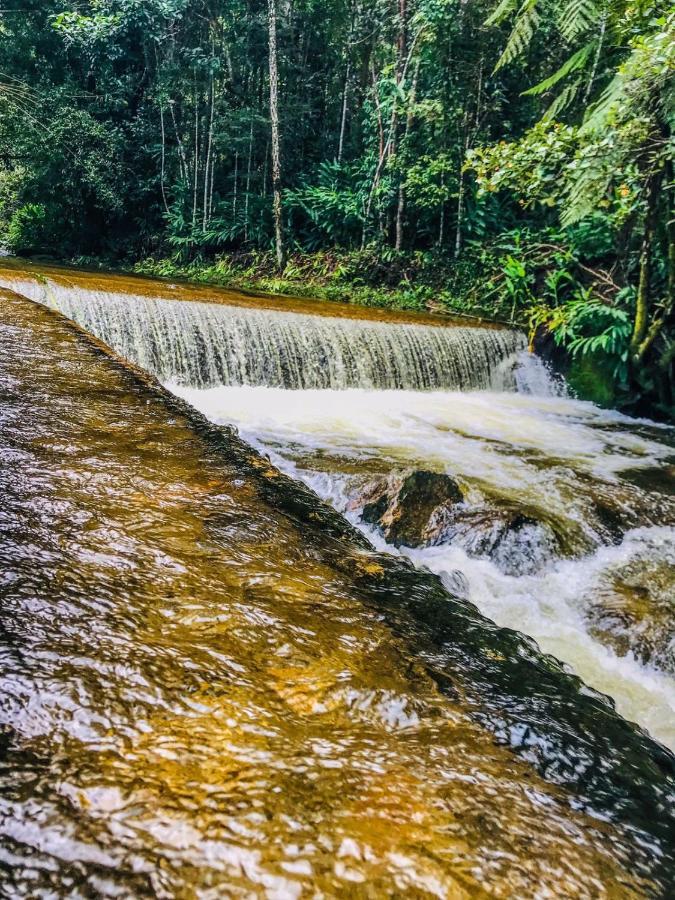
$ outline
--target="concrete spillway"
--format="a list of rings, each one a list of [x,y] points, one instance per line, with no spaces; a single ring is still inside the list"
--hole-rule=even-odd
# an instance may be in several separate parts
[[[316,314],[316,307],[265,308],[264,304],[235,303],[226,294],[222,302],[209,302],[209,289],[203,288],[196,301],[184,302],[183,293],[165,287],[164,296],[147,296],[148,284],[139,279],[130,281],[121,292],[121,280],[113,277],[103,284],[80,278],[75,283],[49,272],[38,279],[0,268],[0,283],[64,313],[126,357],[163,380],[201,388],[222,385],[244,385],[302,389],[344,389],[358,387],[382,389],[514,389],[513,365],[516,355],[526,349],[525,335],[514,330],[454,324],[451,328],[428,319],[391,321],[353,316]],[[323,304],[323,312],[336,312],[336,304]]]

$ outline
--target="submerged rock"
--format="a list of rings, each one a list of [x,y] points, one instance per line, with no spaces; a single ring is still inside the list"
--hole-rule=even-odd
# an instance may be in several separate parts
[[[513,575],[531,574],[539,570],[558,553],[558,541],[552,529],[529,515],[514,509],[502,509],[487,505],[475,507],[462,507],[438,510],[434,514],[426,531],[427,543],[434,545],[449,543],[460,546],[469,556],[490,559],[504,574]]]
[[[601,576],[590,596],[585,598],[587,619],[594,636],[613,649],[621,656],[632,654],[642,663],[675,674],[675,567],[673,557],[649,558],[642,553],[622,565],[604,572]]]

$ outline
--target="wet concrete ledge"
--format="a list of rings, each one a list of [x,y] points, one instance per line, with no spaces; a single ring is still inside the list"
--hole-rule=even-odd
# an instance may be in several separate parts
[[[550,783],[564,786],[557,802],[601,810],[656,843],[667,857],[673,839],[672,755],[615,714],[609,702],[589,691],[523,637],[490,624],[472,607],[447,595],[436,577],[416,571],[409,563],[373,552],[359,533],[305,488],[282,475],[233,433],[216,427],[57,314],[7,291],[0,296],[0,410],[2,417],[2,565],[5,644],[21,658],[25,637],[12,614],[31,615],[24,602],[47,609],[91,591],[109,597],[105,615],[122,616],[110,598],[119,597],[133,609],[136,601],[188,603],[206,587],[242,604],[264,592],[274,606],[288,603],[329,626],[343,615],[366,616],[376,634],[385,626],[399,654],[408,655],[409,682],[430,677],[460,719],[476,724],[490,739],[480,752],[502,761],[517,753]],[[82,638],[64,631],[62,621],[43,612],[34,625],[44,653],[63,655]],[[8,723],[21,754],[26,743],[21,708]],[[636,851],[636,867],[647,874],[652,864]]]

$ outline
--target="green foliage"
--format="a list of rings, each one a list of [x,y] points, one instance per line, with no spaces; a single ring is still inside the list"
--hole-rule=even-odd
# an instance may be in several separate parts
[[[496,65],[495,69],[497,70],[511,63],[526,50],[540,22],[540,17],[538,5],[540,0],[523,0],[516,17],[514,25],[505,48]]]
[[[355,167],[344,166],[336,161],[321,161],[312,179],[303,182],[297,189],[288,191],[285,197],[287,208],[293,214],[298,213],[300,221],[296,220],[297,241],[307,250],[316,250],[323,244],[354,246],[359,241],[365,218],[365,211],[368,195],[368,184],[363,171]]]
[[[526,96],[531,95],[537,96],[547,92],[570,74],[584,68],[588,62],[591,55],[595,47],[595,43],[589,43],[579,49],[569,57],[557,71],[522,93]],[[561,110],[560,104],[553,113],[550,106],[547,112],[547,118],[554,118],[555,113]]]
[[[92,16],[84,16],[77,12],[63,12],[55,16],[53,22],[55,29],[63,35],[68,45],[78,43],[89,45],[111,39],[122,26],[122,18],[120,14],[106,15],[100,13]]]
[[[574,273],[565,268],[545,274],[530,315],[535,330],[546,329],[573,358],[590,357],[624,389],[628,402],[649,402],[662,410],[673,408],[675,385],[670,333],[675,323],[675,238],[672,176],[674,159],[672,130],[675,106],[675,6],[667,10],[648,0],[633,4],[619,0],[570,0],[562,5],[557,27],[573,52],[555,70],[526,91],[524,96],[544,97],[555,88],[559,91],[538,121],[517,140],[478,148],[469,153],[467,169],[475,175],[478,196],[506,195],[529,216],[561,230],[561,243],[570,250]],[[521,22],[526,7],[517,12],[501,66],[534,46],[537,32]],[[513,16],[514,8],[501,3],[491,18],[499,22]],[[568,125],[554,120],[564,112],[571,118]]]
[[[675,26],[673,6],[652,0],[411,0],[402,6],[389,0],[303,0],[278,5],[283,221],[291,260],[281,277],[270,254],[274,239],[270,132],[267,3],[245,0],[29,0],[0,14],[0,152],[0,242],[15,251],[127,264],[150,258],[153,270],[336,298],[345,295],[364,303],[455,310],[549,329],[569,358],[629,383],[625,398],[647,398],[655,410],[672,407],[675,252],[671,253]],[[624,366],[625,336],[647,298],[647,331],[628,337],[634,353]]]
[[[571,42],[594,26],[603,13],[605,4],[600,0],[567,0],[560,16],[560,30],[566,41]]]
[[[627,310],[619,305],[609,305],[593,295],[592,288],[575,287],[572,299],[558,306],[539,305],[534,307],[531,313],[530,323],[533,331],[543,326],[552,334],[557,344],[566,347],[574,357],[595,356],[607,358],[614,364],[614,376],[619,383],[626,382],[631,325],[630,315]]]
[[[28,203],[15,210],[6,226],[6,240],[7,248],[17,254],[28,254],[40,251],[44,249],[47,236],[46,228],[47,212],[45,206],[38,204]]]

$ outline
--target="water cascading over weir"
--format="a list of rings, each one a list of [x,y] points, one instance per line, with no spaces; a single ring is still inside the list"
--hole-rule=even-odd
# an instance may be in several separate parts
[[[368,320],[213,302],[190,302],[93,289],[52,280],[27,281],[1,275],[0,284],[60,311],[130,360],[162,380],[203,388],[221,385],[243,385],[301,389],[335,389],[360,388],[420,390],[514,388],[512,360],[527,347],[523,333],[503,328],[452,326]]]

